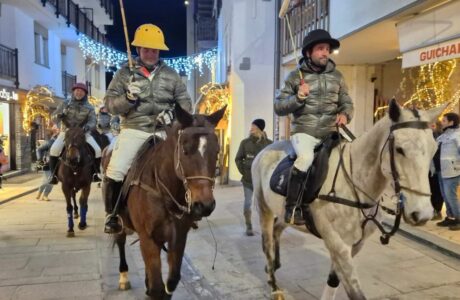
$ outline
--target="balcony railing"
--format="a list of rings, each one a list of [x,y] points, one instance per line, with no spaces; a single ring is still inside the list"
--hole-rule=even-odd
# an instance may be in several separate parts
[[[55,9],[55,13],[58,18],[60,15],[67,19],[67,25],[69,26],[72,24],[76,29],[78,33],[82,33],[94,40],[107,46],[108,42],[104,34],[101,33],[88,16],[88,15],[79,8],[79,5],[75,4],[72,0],[40,0],[44,7],[49,2]],[[101,0],[101,6],[106,9],[106,12],[111,13],[111,17],[113,18],[113,5],[111,1],[107,0]]]
[[[281,32],[280,36],[281,40],[281,50],[282,56],[286,56],[292,53],[296,50],[302,47],[302,41],[305,35],[310,31],[316,29],[323,29],[328,30],[329,24],[329,0],[301,0],[299,5],[288,12],[288,16],[296,49],[293,49],[292,44],[287,25],[286,17],[281,23]]]
[[[100,0],[101,7],[104,8],[106,13],[111,17],[109,18],[113,20],[114,12],[114,6],[112,0]]]
[[[197,40],[200,41],[213,41],[217,40],[217,20],[213,18],[200,18],[197,24]]]
[[[72,75],[68,73],[65,71],[63,71],[62,74],[62,89],[64,97],[64,98],[68,98],[66,97],[71,94],[72,88],[75,83],[77,78],[76,75]]]
[[[17,89],[19,87],[18,66],[18,49],[12,49],[6,46],[0,45],[0,77],[10,80],[13,80]]]

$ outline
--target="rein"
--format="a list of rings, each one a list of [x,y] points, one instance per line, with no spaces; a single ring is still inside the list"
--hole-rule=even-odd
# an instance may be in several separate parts
[[[394,131],[399,129],[408,128],[419,129],[423,130],[429,128],[428,122],[418,121],[410,121],[395,124],[390,127],[390,133],[380,152],[380,164],[382,160],[383,151],[387,144],[389,149],[391,173],[394,185],[394,197],[397,198],[396,209],[394,212],[395,220],[392,229],[388,232],[384,229],[382,224],[376,218],[380,204],[380,200],[375,200],[355,184],[352,178],[353,173],[352,162],[351,149],[349,150],[350,162],[350,173],[348,173],[345,167],[343,158],[344,154],[345,144],[339,150],[339,162],[334,177],[332,186],[330,192],[326,195],[318,195],[319,199],[360,209],[365,219],[363,221],[361,225],[362,231],[362,237],[355,245],[359,244],[362,240],[364,236],[364,231],[365,227],[369,221],[373,222],[381,232],[380,242],[385,245],[389,243],[390,237],[394,235],[399,228],[404,206],[404,197],[402,190],[408,191],[423,196],[430,196],[430,194],[409,188],[401,185],[399,173],[397,170],[395,160]],[[346,181],[353,187],[353,192],[356,201],[350,200],[336,196],[335,186],[339,170],[340,168],[344,172]],[[362,203],[358,191],[374,203]],[[347,135],[353,140],[355,140],[354,136],[344,124],[342,127]],[[367,214],[363,209],[368,209],[376,207],[374,214]],[[392,210],[382,206],[383,210],[391,212]],[[339,133],[339,140],[341,138]]]
[[[70,164],[67,160],[67,155],[65,155],[65,159],[60,158],[63,164],[71,169],[73,173],[73,175],[77,175],[79,170],[80,169],[84,169],[84,168],[93,164],[94,164],[94,159],[93,157],[92,159],[90,155],[90,160],[85,164],[83,165],[79,165],[75,166]],[[76,148],[80,154],[80,150],[76,145],[72,144],[67,148],[67,151],[72,148]],[[86,144],[85,146],[89,152],[90,154],[91,152],[88,145]]]
[[[182,205],[173,195],[172,193],[159,177],[158,174],[157,168],[154,169],[157,189],[156,189],[140,180],[140,175],[138,179],[132,181],[131,185],[136,185],[148,192],[158,194],[158,190],[162,190],[165,191],[169,198],[182,213],[178,214],[168,211],[177,218],[180,219],[186,214],[190,214],[192,202],[191,193],[189,186],[189,180],[207,180],[212,183],[212,187],[214,189],[215,179],[207,176],[203,176],[199,175],[195,176],[185,176],[185,175],[181,160],[181,153],[180,148],[182,136],[184,133],[202,135],[214,134],[214,130],[210,128],[198,127],[189,127],[178,131],[178,137],[174,153],[176,163],[175,168],[178,173],[178,177],[182,182],[185,191],[185,197],[186,205]],[[144,163],[143,168],[147,165]],[[142,174],[142,170],[138,173]]]

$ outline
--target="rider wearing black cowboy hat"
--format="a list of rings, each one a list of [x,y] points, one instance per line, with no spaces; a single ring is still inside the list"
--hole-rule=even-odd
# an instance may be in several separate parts
[[[286,201],[285,222],[300,225],[305,224],[301,210],[293,208],[299,205],[298,200],[303,183],[307,176],[307,171],[313,162],[315,145],[329,133],[335,129],[335,125],[347,124],[351,120],[353,113],[353,106],[352,101],[348,94],[348,89],[341,73],[335,68],[335,64],[329,57],[332,52],[340,47],[340,42],[330,36],[329,32],[321,29],[310,31],[303,41],[302,53],[303,57],[299,63],[298,70],[292,71],[285,80],[285,85],[276,98],[274,108],[276,113],[281,116],[292,114],[291,125],[291,141],[297,156],[291,173]],[[300,79],[299,70],[302,75]]]

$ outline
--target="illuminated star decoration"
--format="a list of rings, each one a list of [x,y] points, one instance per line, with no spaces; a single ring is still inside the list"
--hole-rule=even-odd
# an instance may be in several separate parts
[[[97,42],[83,34],[79,34],[79,46],[83,53],[84,58],[91,58],[94,62],[103,64],[107,68],[114,66],[118,70],[127,60],[127,56],[125,53],[121,52]],[[187,56],[163,59],[165,63],[175,69],[179,73],[185,73],[189,80],[193,70],[198,69],[200,76],[203,75],[204,67],[205,67],[212,71],[212,67],[217,62],[217,48],[213,48],[203,52]]]

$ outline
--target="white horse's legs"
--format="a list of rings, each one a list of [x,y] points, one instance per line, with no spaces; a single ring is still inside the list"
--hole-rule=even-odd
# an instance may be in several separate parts
[[[349,298],[353,300],[361,300],[366,299],[361,289],[357,274],[352,262],[352,247],[343,242],[340,236],[330,227],[326,234],[321,233],[323,237],[326,246],[330,252],[333,268],[340,279],[346,291]]]
[[[334,266],[331,266],[331,270],[328,277],[327,284],[324,289],[321,298],[321,300],[334,300],[336,295],[336,293],[340,283],[340,281],[337,275],[334,270]]]

